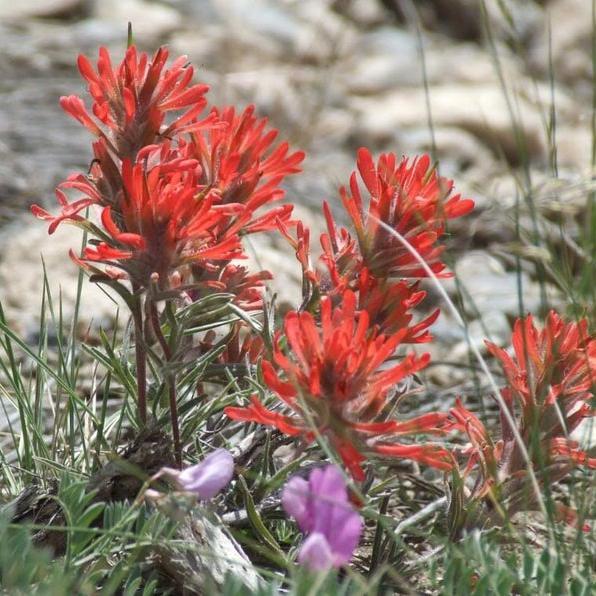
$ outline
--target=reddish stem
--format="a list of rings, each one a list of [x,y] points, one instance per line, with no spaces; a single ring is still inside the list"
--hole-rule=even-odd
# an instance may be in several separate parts
[[[146,356],[145,343],[143,333],[143,329],[142,312],[139,297],[135,302],[135,307],[133,310],[133,316],[135,331],[135,347],[136,371],[138,394],[138,398],[137,405],[139,418],[142,426],[146,426],[147,420],[146,380]]]
[[[170,371],[166,375],[166,379],[168,386],[170,411],[176,461],[179,468],[182,468],[182,449],[180,437],[177,403],[177,395],[175,379],[175,375]],[[172,361],[172,353],[169,345],[162,332],[157,309],[154,302],[151,302],[149,308],[150,319],[156,336],[164,354],[166,361],[166,366],[169,370]]]

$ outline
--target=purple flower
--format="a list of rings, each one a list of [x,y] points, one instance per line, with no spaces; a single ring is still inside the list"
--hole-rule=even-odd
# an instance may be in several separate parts
[[[168,468],[162,468],[163,475],[174,481],[180,490],[193,493],[201,500],[207,500],[212,498],[230,483],[234,470],[234,462],[231,453],[224,449],[217,449],[211,453],[202,461],[181,471]]]
[[[314,571],[321,571],[347,564],[351,558],[360,538],[363,527],[362,519],[349,500],[345,480],[339,468],[333,465],[329,465],[324,468],[318,468],[312,471],[308,480],[295,476],[287,482],[282,495],[282,504],[287,514],[295,518],[300,528],[307,536],[300,548],[298,555],[298,562]]]

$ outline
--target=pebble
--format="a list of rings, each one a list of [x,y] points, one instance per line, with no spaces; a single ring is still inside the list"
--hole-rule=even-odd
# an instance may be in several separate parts
[[[544,77],[549,76],[550,69],[549,48],[550,43],[556,81],[564,82],[585,93],[586,100],[591,93],[592,63],[591,47],[593,31],[592,26],[591,3],[584,0],[553,0],[547,4],[545,17],[543,21],[537,41],[530,49],[530,57],[532,65],[539,70]]]

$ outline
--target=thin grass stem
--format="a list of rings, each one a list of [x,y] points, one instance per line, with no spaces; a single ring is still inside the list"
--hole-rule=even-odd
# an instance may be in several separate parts
[[[370,214],[371,218],[390,234],[398,240],[419,263],[432,281],[466,335],[466,340],[490,384],[493,390],[494,396],[513,435],[517,445],[527,466],[530,480],[538,507],[546,519],[550,518],[548,513],[528,451],[514,420],[488,367],[477,346],[471,341],[463,318],[434,273],[420,254],[403,236],[384,222]],[[549,537],[554,541],[554,535],[551,525],[548,524]]]

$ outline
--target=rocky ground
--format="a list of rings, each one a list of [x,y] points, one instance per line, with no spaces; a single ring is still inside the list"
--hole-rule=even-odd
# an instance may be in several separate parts
[[[586,0],[486,1],[485,12],[477,0],[425,0],[415,3],[396,0],[211,0],[0,0],[0,292],[8,320],[22,333],[33,336],[41,297],[40,253],[44,258],[55,296],[60,286],[67,316],[74,299],[77,272],[65,254],[78,238],[67,228],[49,239],[44,225],[27,213],[31,202],[53,205],[53,187],[72,170],[87,168],[91,154],[88,133],[59,110],[58,97],[84,90],[74,65],[79,51],[94,57],[99,45],[106,45],[119,57],[126,45],[126,23],[131,20],[138,45],[149,51],[166,42],[174,54],[188,54],[202,80],[212,85],[211,98],[214,103],[254,104],[296,147],[308,151],[303,174],[290,182],[287,195],[316,230],[321,227],[320,200],[335,200],[337,185],[347,182],[358,146],[404,154],[433,151],[443,174],[455,179],[457,189],[477,201],[476,213],[451,231],[457,279],[446,284],[455,298],[462,290],[473,343],[488,335],[499,344],[508,343],[511,320],[519,312],[518,277],[512,252],[521,253],[524,309],[537,312],[545,298],[559,300],[554,283],[538,284],[535,265],[540,249],[517,242],[512,214],[517,202],[530,192],[548,232],[551,212],[563,219],[569,242],[576,242],[578,218],[591,182],[592,29],[590,7]],[[282,300],[297,303],[298,268],[291,253],[279,239],[265,239],[255,246],[264,267],[275,271]],[[465,335],[447,313],[437,325],[435,355],[439,361],[468,359]],[[83,320],[102,324],[113,315],[113,304],[97,289],[87,285]],[[440,386],[461,383],[466,374],[450,366],[434,366],[429,374]],[[522,208],[522,225],[532,225]]]

